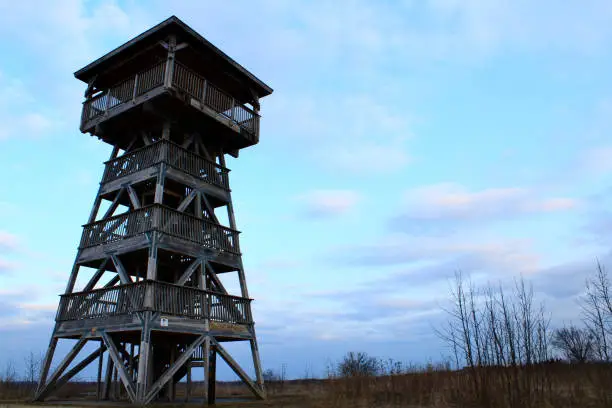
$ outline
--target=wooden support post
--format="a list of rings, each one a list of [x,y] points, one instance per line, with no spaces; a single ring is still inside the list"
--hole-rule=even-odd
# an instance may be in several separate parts
[[[187,363],[187,369],[186,390],[186,394],[185,401],[188,402],[191,396],[192,388],[192,360],[190,359]]]
[[[39,394],[45,386],[50,367],[54,354],[57,344],[58,340],[55,336],[55,329],[51,336],[48,349],[46,354],[41,369],[41,373],[39,381],[37,388],[36,394]]]
[[[107,359],[107,364],[105,373],[105,377],[103,394],[102,399],[105,400],[109,400],[110,398],[110,394],[112,382],[112,376],[114,365],[113,361],[109,355]]]
[[[149,376],[151,359],[151,333],[150,328],[151,312],[144,312],[143,322],[144,322],[141,334],[141,340],[139,348],[138,365],[137,375],[136,396],[137,401],[140,403],[144,402],[145,397],[149,386],[147,379],[151,377]]]
[[[112,395],[114,400],[119,400],[118,385],[117,376],[118,378],[118,368],[116,364],[115,364],[113,372],[112,387]]]
[[[170,380],[168,382],[168,395],[170,402],[174,402],[176,394],[176,389],[174,377],[173,375]],[[170,349],[170,366],[174,365],[176,357],[176,345],[172,345]]]
[[[99,358],[97,376],[96,398],[98,401],[101,400],[102,396],[102,377],[103,365],[104,353],[100,353]],[[100,341],[100,347],[104,346],[103,345],[103,341],[101,339]]]
[[[73,292],[77,277],[80,266],[75,260],[67,285],[65,292],[65,294],[69,294]],[[79,255],[77,252],[77,260]]]
[[[157,180],[155,194],[154,199],[154,203],[159,204],[163,204],[164,190],[166,171],[166,164],[164,161],[160,166],[158,175]]]
[[[69,352],[60,363],[51,377],[47,383],[42,385],[36,394],[34,398],[35,401],[39,401],[44,399],[53,389],[57,381],[76,356],[84,346],[88,339],[81,337]]]
[[[209,345],[208,378],[208,399],[208,405],[214,405],[216,400],[216,350],[211,341]]]
[[[176,37],[173,35],[168,38],[168,53],[166,62],[165,71],[164,86],[167,88],[171,87],[172,85],[174,71],[175,59]]]
[[[265,393],[263,373],[261,365],[258,347],[256,338],[254,325],[251,325],[251,330],[252,338],[250,339],[250,343],[252,356],[256,377],[256,381],[259,387],[262,392],[264,399],[265,397]]]
[[[90,215],[88,219],[88,223],[92,223],[95,222],[101,203],[102,200],[100,196],[100,190],[99,190],[94,201],[94,204],[90,213]]]
[[[133,92],[132,97],[132,101],[135,101],[136,97],[138,93],[137,91],[138,87],[139,77],[138,72],[135,76]]]
[[[204,218],[203,217],[202,202],[202,193],[198,192],[196,197],[195,200],[195,216],[200,219]]]

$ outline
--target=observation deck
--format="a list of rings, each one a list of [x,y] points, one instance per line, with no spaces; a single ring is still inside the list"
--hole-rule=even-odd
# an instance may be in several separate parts
[[[84,327],[92,329],[102,327],[109,331],[137,331],[142,324],[137,312],[151,311],[165,318],[167,325],[161,323],[161,319],[156,319],[152,328],[156,330],[169,330],[188,333],[201,332],[214,332],[216,336],[231,338],[250,338],[250,332],[247,326],[253,323],[250,304],[251,299],[155,281],[142,280],[134,283],[62,295],[56,316],[58,324],[58,333],[65,337],[80,336]],[[151,295],[152,303],[147,306],[145,293]]]

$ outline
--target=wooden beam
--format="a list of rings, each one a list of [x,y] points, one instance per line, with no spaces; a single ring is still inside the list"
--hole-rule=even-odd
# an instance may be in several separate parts
[[[195,189],[193,189],[182,201],[179,206],[178,205],[177,211],[182,212],[186,211],[185,210],[193,200],[199,192]]]
[[[103,361],[103,353],[100,353],[99,357],[98,368],[97,377],[96,398],[97,400],[101,400],[102,396],[102,383]],[[100,343],[100,347],[104,346],[103,345],[103,340],[101,340]]]
[[[266,396],[264,390],[259,388],[248,376],[244,371],[225,349],[224,349],[216,339],[212,338],[211,340],[214,345],[217,352],[224,360],[251,390],[257,397],[263,400]]]
[[[208,261],[205,261],[206,270],[206,274],[211,280],[217,289],[217,291],[222,293],[225,294],[229,294],[216,274]]]
[[[183,43],[176,45],[175,49],[175,53],[177,51],[179,51],[189,46],[189,44],[184,42]]]
[[[202,207],[202,193],[198,191],[198,192],[195,199],[195,215],[196,217],[201,219],[203,218]]]
[[[137,134],[134,133],[131,139],[129,144],[128,145],[125,150],[126,152],[130,150],[136,142],[138,139],[138,138]]]
[[[143,326],[141,334],[141,340],[139,349],[138,362],[137,376],[136,393],[137,401],[143,401],[146,395],[148,384],[147,380],[150,378],[148,374],[149,372],[151,345],[150,332],[151,312],[145,312],[145,315],[143,319]]]
[[[108,400],[110,397],[110,393],[112,382],[112,374],[114,369],[114,365],[113,361],[109,356],[107,359],[107,364],[105,373],[105,377],[103,393],[102,398],[104,400]]]
[[[118,374],[125,387],[129,397],[132,402],[136,402],[137,400],[133,382],[129,377],[125,369],[125,367],[121,359],[120,359],[118,351],[112,339],[106,332],[102,332],[101,335],[104,342],[109,352],[109,357],[112,359]]]
[[[119,204],[119,200],[125,189],[123,186],[117,193],[113,201],[102,218],[101,220],[104,220],[112,216],[112,215],[117,208]]]
[[[155,204],[163,204],[164,189],[166,174],[166,168],[167,166],[165,162],[162,162],[160,166],[159,171],[157,178],[154,200]]]
[[[37,392],[34,398],[35,401],[40,401],[46,397],[52,390],[60,376],[84,346],[87,341],[84,337],[81,337],[69,352],[60,363],[55,371],[47,383],[39,390]]]
[[[58,389],[66,383],[77,374],[86,367],[97,358],[103,354],[106,348],[103,344],[97,350],[93,352],[85,358],[79,363],[75,366],[59,379],[57,381],[54,388],[56,390]]]
[[[182,144],[181,147],[184,147],[182,148],[187,149],[190,144],[194,142],[194,138],[193,134],[190,134],[185,140]]]
[[[205,366],[206,374],[204,375],[208,378],[206,380],[207,386],[207,400],[209,405],[214,405],[216,400],[216,351],[214,347],[211,343],[210,336],[206,342],[206,346],[205,348],[207,363]]]
[[[93,289],[106,270],[105,268],[109,260],[109,258],[105,258],[102,262],[100,266],[97,270],[94,275],[82,290],[83,292],[87,292]]]
[[[189,266],[181,276],[177,282],[175,284],[183,286],[195,271],[201,264],[201,258],[196,258]]]
[[[141,139],[142,139],[145,146],[147,146],[151,145],[150,134],[144,131],[140,131]]]
[[[113,254],[114,255],[110,255],[110,257],[115,267],[120,278],[122,284],[126,284],[133,283],[132,279],[130,277],[126,272],[124,267],[122,263],[117,256]]]
[[[179,357],[159,378],[152,386],[145,398],[141,403],[146,404],[150,403],[151,401],[169,380],[171,380],[176,372],[186,363],[193,353],[195,349],[203,343],[208,336],[206,333],[200,336],[192,343],[185,350]]]
[[[55,328],[51,337],[47,351],[41,368],[41,372],[39,381],[35,395],[37,395],[43,390],[46,383],[47,378],[50,367],[54,354],[57,345],[58,339],[55,335]]]
[[[131,185],[127,185],[127,189],[131,203],[132,203],[133,209],[139,209],[141,208],[141,204],[139,199],[135,191]]]

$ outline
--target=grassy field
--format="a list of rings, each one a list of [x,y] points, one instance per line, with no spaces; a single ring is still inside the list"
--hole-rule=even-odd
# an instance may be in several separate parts
[[[254,401],[245,387],[237,383],[218,383],[218,405],[230,407],[282,407],[286,408],[333,407],[486,407],[494,408],[517,407],[557,407],[562,408],[612,407],[612,364],[587,364],[573,365],[557,362],[552,362],[531,367],[482,368],[475,371],[469,370],[453,371],[434,367],[416,372],[381,376],[360,376],[349,378],[331,378],[320,380],[306,380],[274,381],[267,383],[268,401]],[[94,401],[96,388],[93,383],[68,383],[50,402],[77,398],[86,405]],[[3,400],[26,401],[33,388],[26,383],[15,382],[10,384],[3,381],[0,385]],[[201,384],[194,383],[191,403],[202,405],[203,388]],[[176,400],[171,406],[184,406],[185,386],[179,383]]]

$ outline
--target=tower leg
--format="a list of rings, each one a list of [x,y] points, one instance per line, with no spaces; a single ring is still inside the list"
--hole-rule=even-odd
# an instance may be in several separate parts
[[[191,394],[192,380],[192,364],[190,359],[187,365],[187,370],[186,391],[186,396],[185,401],[188,402],[190,398]]]
[[[52,333],[51,339],[49,345],[41,370],[41,374],[38,385],[36,394],[39,394],[43,389],[46,383],[51,364],[57,344],[58,340],[54,335],[56,333]]]
[[[97,400],[101,400],[102,396],[102,381],[103,363],[104,353],[101,353],[99,357],[98,368],[97,377],[97,381],[96,396]],[[100,346],[102,346],[104,341],[100,340]]]
[[[102,396],[103,401],[104,400],[109,400],[110,396],[111,384],[112,380],[112,376],[114,365],[112,360],[110,357],[110,353],[107,359],[107,363],[105,375],[104,388]]]
[[[209,347],[208,375],[208,405],[214,405],[216,398],[216,351],[214,347],[210,346]]]
[[[263,376],[262,368],[261,366],[259,353],[254,326],[252,329],[253,337],[250,341],[251,350],[256,377],[256,381],[265,399],[265,392]]]
[[[151,312],[145,312],[144,323],[145,321],[141,334],[141,342],[139,348],[139,352],[137,376],[137,401],[142,402],[144,401],[147,391],[149,385],[147,380],[150,378],[150,364],[151,360],[150,356],[151,352],[150,337],[151,332],[149,326],[150,318],[151,320]]]

